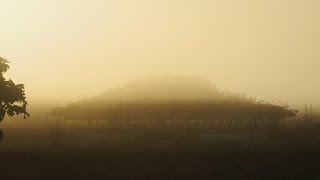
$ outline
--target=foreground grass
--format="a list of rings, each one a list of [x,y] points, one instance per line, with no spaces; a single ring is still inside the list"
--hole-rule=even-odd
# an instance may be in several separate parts
[[[320,179],[320,169],[318,165],[320,161],[320,133],[316,130],[295,130],[277,131],[273,133],[256,135],[252,140],[248,134],[236,131],[232,132],[225,132],[200,129],[187,132],[185,129],[165,130],[158,129],[146,130],[139,129],[129,130],[118,129],[110,130],[87,130],[71,129],[64,131],[53,141],[51,132],[45,129],[7,129],[5,140],[0,146],[0,176],[5,178],[28,179],[42,178],[49,179]]]

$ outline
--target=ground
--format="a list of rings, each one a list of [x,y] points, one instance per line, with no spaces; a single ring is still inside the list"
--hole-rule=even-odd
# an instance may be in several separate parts
[[[67,129],[57,133],[45,128],[8,128],[4,130],[5,135],[4,140],[0,145],[0,178],[9,179],[143,179],[279,179],[320,179],[320,133],[315,129],[291,130],[277,130],[272,132],[266,131],[258,131],[253,137],[245,131],[228,131],[212,129],[198,129],[194,130],[180,129]]]

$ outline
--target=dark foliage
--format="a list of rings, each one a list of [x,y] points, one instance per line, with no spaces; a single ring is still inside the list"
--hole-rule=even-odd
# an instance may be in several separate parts
[[[23,84],[15,84],[11,79],[7,80],[4,78],[4,74],[9,68],[8,61],[5,59],[0,57],[0,120],[1,122],[4,118],[6,114],[10,116],[18,115],[20,114],[24,114],[24,117],[29,116],[29,115],[26,109],[27,103],[25,95],[24,86]]]

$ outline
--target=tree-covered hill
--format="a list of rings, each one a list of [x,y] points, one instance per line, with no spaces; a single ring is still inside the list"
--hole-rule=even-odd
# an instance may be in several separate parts
[[[290,108],[286,105],[284,106],[262,101],[258,101],[254,98],[245,96],[244,94],[233,93],[226,91],[220,91],[209,81],[196,77],[166,76],[158,76],[143,79],[131,82],[121,87],[108,90],[94,97],[68,104],[64,107],[59,107],[53,108],[52,113],[57,116],[75,120],[105,120],[111,122],[111,124],[133,124],[137,123],[148,124],[155,124],[163,126],[174,125],[181,125],[186,126],[191,124],[216,125],[225,122],[240,123],[244,121],[253,120],[261,122],[270,122],[275,125],[282,119],[295,116],[298,111]]]

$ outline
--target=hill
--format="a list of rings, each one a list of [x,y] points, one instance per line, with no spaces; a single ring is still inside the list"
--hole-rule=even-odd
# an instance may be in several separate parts
[[[68,104],[64,107],[57,107],[53,109],[52,113],[56,116],[77,120],[86,120],[91,119],[108,121],[112,124],[134,124],[139,123],[166,126],[177,124],[185,126],[198,123],[207,126],[211,126],[221,124],[221,122],[231,122],[236,123],[253,120],[261,122],[269,121],[274,126],[278,124],[280,119],[288,118],[296,115],[297,111],[286,106],[277,105],[262,101],[258,101],[254,98],[249,98],[242,94],[227,92],[229,91],[218,91],[210,81],[196,77],[166,76],[157,76],[134,81],[128,83],[122,87],[111,89],[94,97]]]

